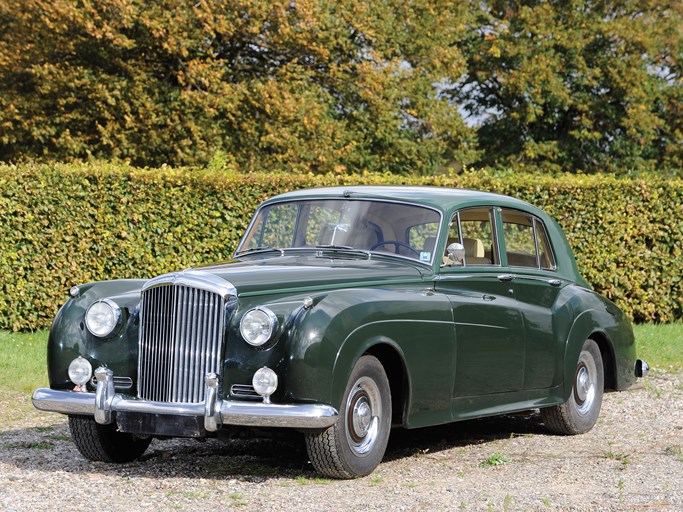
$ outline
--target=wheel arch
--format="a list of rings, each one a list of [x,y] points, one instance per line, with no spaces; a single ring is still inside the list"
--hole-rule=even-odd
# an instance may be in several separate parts
[[[603,363],[604,383],[604,390],[611,390],[616,389],[616,360],[613,346],[607,334],[601,331],[595,331],[587,337],[594,340],[599,347]]]
[[[563,380],[563,393],[562,402],[566,401],[571,395],[577,362],[583,345],[587,339],[591,338],[595,340],[599,347],[602,355],[609,351],[609,343],[605,335],[599,326],[600,324],[596,317],[598,312],[594,310],[585,310],[576,317],[569,333],[565,349]],[[611,362],[611,354],[606,360]],[[603,370],[606,365],[603,358]],[[605,377],[607,383],[609,379]]]
[[[395,347],[385,343],[379,343],[368,348],[363,355],[371,355],[378,359],[382,365],[389,381],[392,403],[392,425],[404,425],[409,395],[408,375],[406,369],[402,356]]]

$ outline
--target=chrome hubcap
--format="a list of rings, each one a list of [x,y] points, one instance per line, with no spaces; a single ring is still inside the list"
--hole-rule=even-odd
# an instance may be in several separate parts
[[[363,456],[369,453],[377,441],[382,404],[378,388],[374,381],[366,377],[362,377],[353,386],[347,401],[347,415],[346,420],[347,424],[346,435],[347,442],[352,451],[359,456]]]
[[[580,356],[579,363],[577,367],[574,384],[574,396],[577,407],[577,411],[580,415],[584,416],[590,413],[594,404],[596,393],[596,388],[597,370],[594,359],[590,353],[583,351]]]
[[[354,431],[358,436],[363,437],[367,435],[372,419],[372,411],[366,397],[363,397],[356,402],[353,413],[353,427]]]
[[[584,402],[587,396],[590,389],[590,380],[586,368],[582,366],[579,370],[576,381],[576,385],[577,395],[580,401]]]

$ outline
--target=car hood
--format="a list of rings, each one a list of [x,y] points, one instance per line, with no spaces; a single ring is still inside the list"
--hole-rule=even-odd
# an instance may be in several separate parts
[[[247,296],[253,294],[287,292],[302,290],[318,290],[352,286],[365,286],[376,284],[402,283],[422,280],[433,273],[429,268],[418,263],[414,264],[394,258],[370,259],[366,260],[309,256],[283,256],[247,261],[235,261],[217,265],[191,269],[185,272],[199,273],[209,273],[226,281],[235,288],[238,296]]]

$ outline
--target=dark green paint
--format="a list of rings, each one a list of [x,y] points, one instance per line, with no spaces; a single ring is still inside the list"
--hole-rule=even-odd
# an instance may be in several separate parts
[[[266,202],[328,197],[375,198],[421,204],[440,210],[446,223],[457,209],[483,205],[517,209],[533,214],[545,223],[558,267],[553,271],[507,268],[503,240],[498,240],[504,258],[500,267],[441,268],[438,260],[432,267],[413,260],[373,254],[370,258],[328,251],[318,255],[314,249],[284,253],[273,252],[199,269],[229,281],[237,290],[235,309],[224,338],[223,399],[228,399],[231,384],[250,384],[254,370],[267,365],[277,372],[281,383],[272,400],[279,403],[326,403],[338,408],[353,365],[367,351],[393,354],[402,383],[403,412],[402,421],[406,427],[417,427],[560,403],[568,398],[579,352],[587,336],[595,336],[614,370],[613,381],[618,390],[634,383],[635,348],[630,324],[612,303],[592,292],[580,276],[564,235],[556,223],[537,208],[518,200],[488,193],[425,187],[341,187],[288,193]],[[71,360],[81,354],[95,366],[106,365],[118,376],[131,376],[135,395],[140,290],[145,280],[97,282],[81,286],[79,298],[68,300],[55,319],[49,340],[48,363],[50,386],[60,389],[70,388],[66,370]],[[105,297],[115,300],[124,311],[124,328],[110,340],[100,340],[89,334],[82,323],[86,308],[96,299]],[[275,339],[259,349],[247,345],[239,335],[239,322],[246,311],[260,305],[269,307],[278,317],[279,329]],[[437,255],[445,249],[447,226],[443,226],[436,247]],[[314,300],[309,310],[302,305],[306,296]],[[510,282],[498,279],[504,273],[516,278]]]

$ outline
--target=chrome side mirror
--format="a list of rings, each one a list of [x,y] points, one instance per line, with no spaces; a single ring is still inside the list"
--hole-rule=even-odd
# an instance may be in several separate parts
[[[463,245],[456,242],[449,245],[446,250],[448,257],[452,262],[456,262],[462,264],[465,258],[465,249]]]

